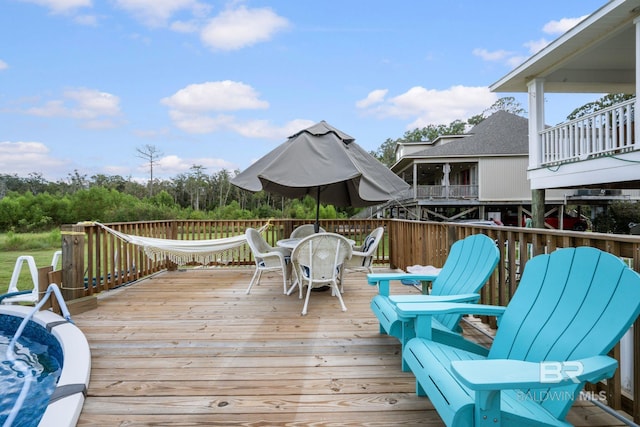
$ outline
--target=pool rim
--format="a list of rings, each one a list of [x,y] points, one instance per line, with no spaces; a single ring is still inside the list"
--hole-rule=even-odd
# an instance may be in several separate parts
[[[63,358],[63,367],[55,389],[51,396],[47,407],[38,425],[40,427],[55,425],[61,427],[76,426],[85,400],[90,378],[91,360],[89,344],[81,330],[62,317],[50,311],[45,310],[36,312],[31,320],[44,328],[51,333],[61,346]],[[25,306],[0,304],[0,314],[10,315],[23,318],[28,316],[33,311],[33,307]]]

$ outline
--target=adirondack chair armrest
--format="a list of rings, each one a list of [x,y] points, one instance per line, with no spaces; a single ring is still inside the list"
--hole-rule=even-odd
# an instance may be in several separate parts
[[[431,303],[454,302],[458,303],[469,302],[474,302],[479,301],[480,295],[476,293],[471,293],[467,294],[447,295],[394,295],[387,297],[392,304],[407,303]]]
[[[380,295],[389,296],[389,282],[393,280],[426,281],[434,281],[437,277],[437,275],[428,275],[412,273],[405,273],[400,272],[396,273],[378,273],[368,274],[367,277],[368,284],[374,286],[378,286]]]
[[[426,303],[398,303],[396,306],[399,318],[403,320],[408,320],[412,318],[424,316],[432,316],[438,314],[458,314],[483,315],[501,317],[507,307],[480,304],[445,302],[442,303],[438,302],[432,303],[428,302]]]
[[[378,273],[368,274],[367,277],[368,283],[371,285],[377,285],[380,281],[401,280],[409,280],[432,281],[437,278],[437,275],[429,275],[414,273],[408,273],[398,272],[396,273]]]
[[[405,322],[413,322],[415,330],[415,336],[425,338],[430,340],[432,337],[432,316],[439,314],[456,314],[460,315],[469,314],[486,315],[498,317],[498,322],[506,307],[466,303],[433,303],[427,302],[425,303],[400,303],[395,306],[397,315],[399,320]]]
[[[590,382],[594,383],[613,375],[617,367],[617,361],[610,357],[601,355],[583,359],[559,362],[545,362],[541,363],[502,359],[480,360],[463,360],[451,362],[451,369],[455,376],[466,386],[477,391],[494,391],[510,389],[533,389],[558,387],[574,383]]]

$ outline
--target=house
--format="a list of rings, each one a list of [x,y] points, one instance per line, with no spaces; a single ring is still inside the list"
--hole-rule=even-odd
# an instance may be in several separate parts
[[[492,85],[491,91],[505,93],[528,93],[529,126],[527,175],[535,202],[533,211],[536,227],[541,223],[542,211],[539,207],[549,203],[553,189],[570,188],[586,194],[597,194],[601,191],[632,189],[635,196],[640,186],[640,144],[636,140],[639,123],[633,119],[638,105],[637,97],[583,117],[550,127],[545,127],[545,98],[547,94],[594,93],[594,100],[605,94],[616,93],[637,94],[640,77],[640,0],[610,0],[599,9]]]
[[[475,126],[468,132],[462,135],[443,135],[433,141],[398,143],[396,150],[396,163],[390,168],[412,186],[412,193],[402,204],[402,209],[396,208],[395,216],[425,220],[452,221],[463,219],[494,219],[507,225],[523,225],[525,215],[531,215],[532,193],[527,175],[529,122],[526,118],[504,111],[498,111]],[[554,189],[547,192],[545,212],[548,226],[584,230],[587,224],[574,213],[573,219],[565,213],[565,207],[570,200],[572,205],[598,204],[603,205],[628,197],[619,190],[601,190],[585,192],[581,189]],[[557,221],[558,217],[564,217],[565,221]]]

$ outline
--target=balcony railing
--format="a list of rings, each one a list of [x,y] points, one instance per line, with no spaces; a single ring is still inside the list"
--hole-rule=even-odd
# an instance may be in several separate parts
[[[478,185],[417,185],[417,199],[474,199],[478,198]]]
[[[590,159],[608,155],[624,153],[633,150],[635,141],[634,128],[634,111],[635,99],[631,99],[589,115],[547,129],[539,133],[539,142],[541,146],[541,155],[540,166],[551,166],[571,162]]]

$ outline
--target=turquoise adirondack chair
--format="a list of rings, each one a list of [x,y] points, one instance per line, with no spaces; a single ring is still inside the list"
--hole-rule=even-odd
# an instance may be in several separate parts
[[[478,292],[489,279],[500,259],[499,251],[494,241],[484,234],[475,234],[454,243],[438,276],[402,273],[368,274],[368,283],[379,287],[379,294],[372,299],[370,307],[380,322],[380,333],[391,335],[399,339],[404,347],[407,341],[415,336],[414,323],[412,318],[399,319],[395,305],[402,303],[453,302],[477,302],[480,296]],[[460,334],[461,330],[459,324],[462,315],[454,314],[445,314],[432,317],[433,326],[435,330],[433,339],[444,342],[482,354],[487,354],[487,349],[464,339]],[[389,295],[391,280],[432,281],[432,289],[430,295]]]
[[[640,275],[629,268],[617,257],[594,248],[581,247],[560,249],[548,255],[538,255],[527,263],[518,289],[506,308],[477,304],[398,304],[399,316],[416,317],[417,337],[410,340],[404,348],[403,358],[416,378],[418,395],[427,395],[447,426],[568,426],[565,418],[574,401],[579,398],[585,382],[595,383],[613,375],[618,363],[606,355],[630,327],[640,313]],[[431,317],[443,313],[493,315],[499,316],[499,327],[489,354],[485,357],[431,340]]]

